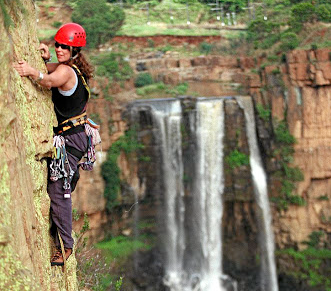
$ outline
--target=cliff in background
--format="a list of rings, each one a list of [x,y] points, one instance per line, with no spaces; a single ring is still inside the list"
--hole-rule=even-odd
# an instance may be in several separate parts
[[[55,122],[55,117],[49,91],[42,88],[27,78],[21,78],[12,67],[12,62],[23,59],[42,71],[46,73],[46,68],[40,56],[36,28],[36,10],[34,1],[28,0],[2,2],[14,24],[9,27],[10,21],[0,12],[0,61],[1,65],[0,76],[0,118],[1,122],[0,135],[0,157],[1,161],[0,172],[0,183],[1,187],[0,204],[0,290],[77,290],[75,266],[75,259],[72,255],[67,264],[68,274],[67,283],[64,279],[64,274],[61,267],[51,268],[50,259],[52,252],[52,241],[49,234],[49,198],[46,191],[47,179],[47,172],[46,157],[50,155],[52,148],[52,127]]]
[[[265,110],[270,112],[269,124],[259,128],[259,135],[269,180],[270,197],[278,197],[282,190],[282,183],[276,176],[278,163],[283,162],[273,152],[278,149],[275,143],[275,130],[277,123],[284,120],[288,126],[289,131],[295,138],[293,159],[289,165],[300,169],[304,177],[304,181],[295,181],[293,193],[305,200],[305,205],[299,205],[289,202],[286,206],[287,210],[274,211],[274,225],[276,236],[276,242],[279,248],[290,246],[304,247],[302,242],[306,241],[309,235],[315,231],[323,231],[327,234],[331,235],[331,196],[329,184],[331,180],[329,163],[331,151],[330,145],[331,131],[330,123],[331,73],[330,49],[318,49],[316,50],[295,50],[284,56],[282,62],[270,63],[266,57],[257,58],[245,57],[215,56],[204,56],[188,58],[174,58],[167,56],[156,58],[149,57],[130,61],[132,65],[138,72],[148,72],[157,80],[166,83],[175,84],[186,82],[197,92],[197,96],[221,96],[250,95],[254,98],[254,103],[264,106]],[[261,119],[257,110],[256,118]]]
[[[261,75],[261,87],[257,86],[252,94],[258,101],[269,104],[274,119],[286,120],[291,133],[296,139],[293,165],[297,166],[303,172],[304,180],[297,183],[296,193],[306,201],[305,205],[301,206],[291,205],[287,211],[282,211],[274,215],[276,239],[279,247],[289,246],[289,242],[296,243],[301,248],[302,244],[313,231],[324,231],[330,238],[331,232],[331,192],[330,188],[331,178],[330,166],[331,146],[331,125],[330,121],[331,107],[331,49],[319,49],[317,50],[296,50],[287,54],[287,61],[283,64],[266,66]],[[264,85],[267,91],[260,90]],[[274,191],[280,190],[274,187]]]
[[[139,73],[149,72],[155,80],[170,84],[189,83],[189,89],[194,90],[197,96],[224,96],[251,95],[255,103],[259,139],[268,176],[269,193],[273,214],[273,225],[277,250],[292,248],[299,250],[304,249],[313,234],[323,233],[321,245],[325,246],[331,234],[330,170],[328,165],[330,154],[330,128],[329,124],[331,88],[330,65],[330,48],[316,50],[297,50],[290,52],[279,62],[270,63],[265,56],[257,59],[248,57],[206,56],[183,58],[169,54],[162,55],[150,53],[144,57],[142,53],[137,59],[130,59],[131,66]],[[226,187],[224,217],[226,227],[224,231],[224,247],[235,265],[244,267],[250,254],[252,263],[256,259],[250,249],[256,242],[256,229],[252,215],[254,208],[252,188],[248,166],[241,166],[230,174],[226,172],[225,183]],[[149,134],[152,129],[148,123],[140,132],[141,140],[146,146],[141,156],[150,157],[150,161],[139,163],[137,172],[135,165],[138,159],[133,159],[128,162],[123,154],[118,161],[122,175],[122,192],[118,195],[125,209],[135,202],[132,194],[131,200],[124,199],[127,193],[128,183],[134,189],[146,189],[138,194],[142,205],[140,219],[156,219],[157,202],[154,198],[157,192],[155,172],[157,167],[153,153],[150,149],[153,142]],[[247,154],[247,145],[241,134],[245,126],[238,106],[231,105],[225,107],[226,113],[226,127],[230,138],[225,143],[225,156],[229,154],[235,143],[240,151]],[[120,136],[125,128],[125,121],[120,118],[120,112],[125,110],[126,103],[116,97],[107,110],[104,106],[94,106],[92,111],[106,117],[102,124],[107,124],[112,117],[103,113],[108,110],[110,114],[114,113],[114,119],[117,125],[116,136]],[[286,161],[277,153],[280,149],[277,143],[277,126],[284,120],[286,125],[282,130],[290,139],[290,134],[296,139],[295,143],[287,144],[290,155],[286,156]],[[301,268],[301,263],[290,261],[278,255],[278,271],[282,277]],[[302,172],[304,179],[289,181],[286,172],[279,176],[282,163],[288,163],[288,167],[297,168]],[[124,216],[112,217],[114,235],[124,232],[130,225],[125,223]],[[151,118],[142,114],[140,122],[151,121]],[[237,249],[246,254],[240,257],[233,255]],[[100,94],[100,99],[94,100],[95,104],[105,104]],[[263,106],[265,116],[257,109]],[[287,193],[286,184],[290,187],[292,194]],[[132,100],[137,98],[132,89]],[[246,229],[251,229],[247,236]]]

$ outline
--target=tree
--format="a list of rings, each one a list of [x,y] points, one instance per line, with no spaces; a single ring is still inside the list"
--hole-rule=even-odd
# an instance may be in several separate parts
[[[96,48],[97,46],[106,42],[112,38],[124,23],[125,16],[124,12],[121,8],[107,4],[106,0],[78,0],[77,5],[72,14],[72,19],[73,21],[82,25],[86,31],[87,35],[87,46],[91,48]]]

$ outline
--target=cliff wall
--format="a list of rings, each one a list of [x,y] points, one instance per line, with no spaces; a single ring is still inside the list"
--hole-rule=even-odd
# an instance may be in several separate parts
[[[290,131],[296,140],[293,165],[299,166],[304,175],[304,180],[297,183],[297,194],[306,201],[304,206],[291,205],[287,211],[278,212],[274,217],[276,238],[279,247],[284,247],[290,242],[297,243],[300,248],[302,244],[313,231],[323,231],[331,236],[331,214],[330,169],[329,164],[331,152],[330,142],[331,132],[330,118],[331,86],[331,73],[330,49],[320,49],[318,50],[296,51],[290,52],[287,56],[287,62],[277,66],[266,66],[261,76],[261,84],[265,84],[268,88],[267,92],[252,94],[258,99],[269,103],[274,118],[286,120]]]
[[[47,172],[46,157],[50,155],[52,148],[52,127],[55,123],[55,117],[49,91],[42,88],[27,78],[21,78],[12,67],[13,62],[22,59],[44,72],[46,68],[40,56],[36,28],[36,9],[33,1],[29,0],[1,2],[1,7],[6,9],[8,16],[0,12],[0,62],[2,67],[0,71],[0,118],[1,122],[0,137],[0,157],[1,161],[0,172],[0,183],[1,187],[0,204],[0,290],[77,290],[74,255],[69,259],[67,266],[68,277],[66,281],[61,267],[50,268],[50,260],[52,249],[52,241],[49,234],[49,198],[46,191],[47,179]],[[10,27],[10,17],[13,23]]]

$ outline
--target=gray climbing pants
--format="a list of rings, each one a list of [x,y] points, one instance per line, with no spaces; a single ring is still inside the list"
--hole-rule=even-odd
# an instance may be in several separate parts
[[[50,215],[52,223],[51,229],[51,233],[55,240],[55,245],[60,248],[60,242],[57,233],[57,230],[61,236],[65,248],[73,248],[74,241],[72,237],[72,201],[71,196],[68,198],[64,198],[65,189],[63,188],[64,182],[62,178],[54,182],[49,179],[48,180],[47,190],[51,201],[50,206]],[[85,132],[80,132],[65,136],[65,144],[78,150],[78,151],[85,152],[87,151],[88,141],[87,136]],[[73,171],[77,170],[79,159],[73,155],[67,152],[67,154],[70,166]]]

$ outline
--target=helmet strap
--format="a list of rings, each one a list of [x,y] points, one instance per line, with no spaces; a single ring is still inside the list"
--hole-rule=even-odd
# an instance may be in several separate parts
[[[73,57],[73,48],[74,47],[70,46],[70,60],[73,60],[77,58],[78,57],[78,53],[80,52],[76,51],[74,52],[76,53]]]

